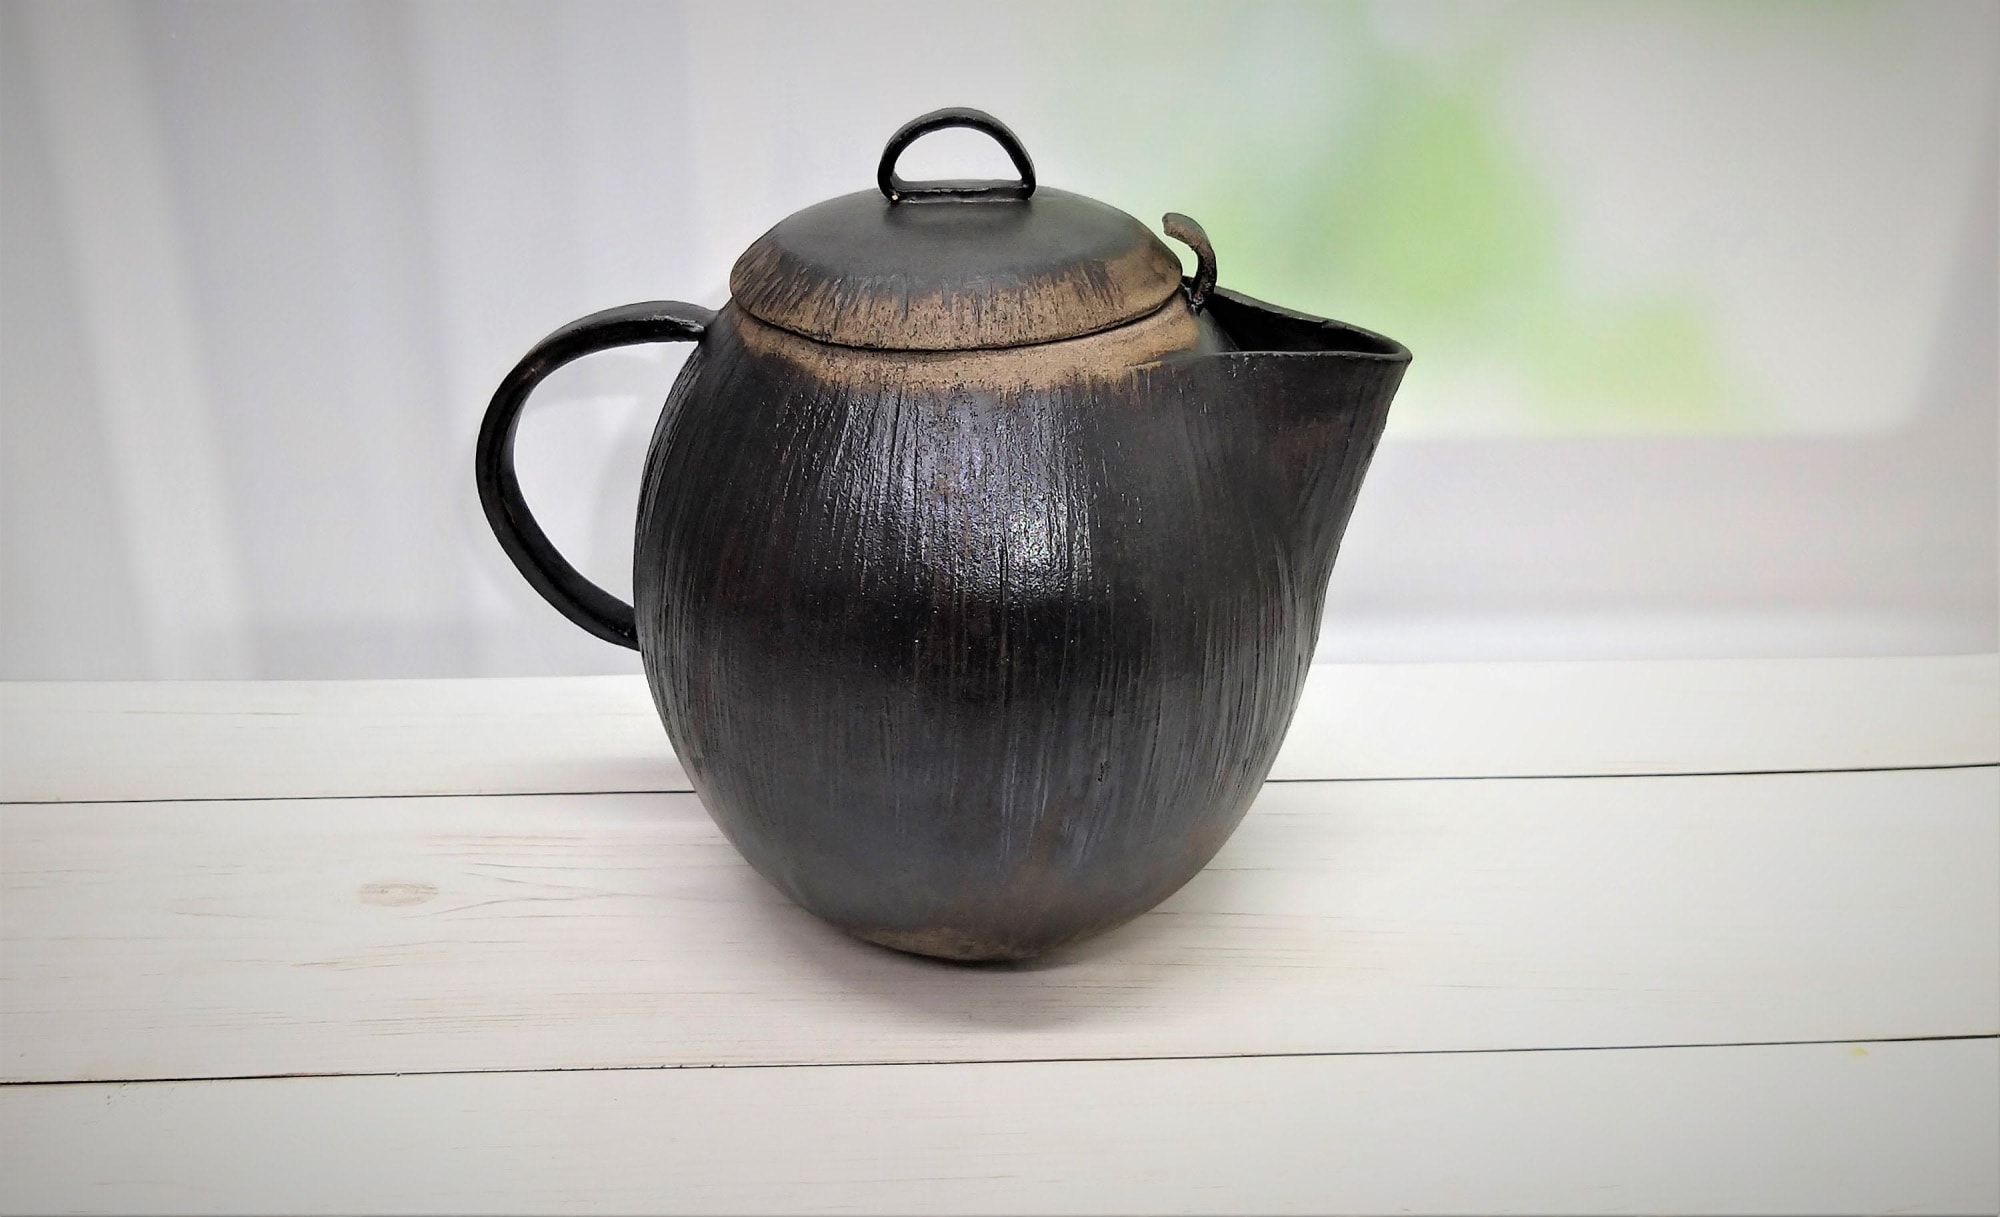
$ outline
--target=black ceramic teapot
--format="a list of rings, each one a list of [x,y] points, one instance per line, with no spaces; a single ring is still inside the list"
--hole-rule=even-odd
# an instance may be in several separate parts
[[[1163,901],[1205,865],[1237,825],[1270,768],[1304,684],[1335,553],[1410,353],[1392,339],[1217,290],[1214,252],[1194,221],[1169,214],[1165,231],[1195,249],[1199,270],[1186,280],[1173,253],[1130,215],[1083,197],[1039,186],[1019,140],[989,114],[956,108],[917,118],[889,141],[877,187],[812,206],[780,222],[740,257],[722,310],[658,301],[597,312],[549,335],[506,376],[484,418],[476,455],[479,493],[497,538],[530,583],[563,614],[603,640],[638,649],[667,732],[704,805],[751,865],[801,905],[856,936],[900,950],[960,960],[1022,959],[1117,925]],[[595,350],[674,340],[696,344],[658,420],[644,471],[629,606],[586,580],[553,549],[524,503],[511,461],[517,418],[530,392],[551,370]],[[919,135],[956,125],[998,140],[1020,180],[907,183],[894,172],[900,152]]]

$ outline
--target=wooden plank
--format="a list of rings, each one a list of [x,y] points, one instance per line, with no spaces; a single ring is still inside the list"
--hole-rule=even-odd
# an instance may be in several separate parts
[[[12,1212],[304,1213],[487,1212],[1247,1213],[1993,1212],[2000,1201],[2000,1053],[1992,1040],[1941,1042],[1514,1054],[340,1078],[0,1089],[0,1207]]]
[[[1925,766],[2000,763],[2000,655],[1896,658],[1454,664],[1342,665],[1308,682],[1288,743],[1272,773],[1274,779],[1676,774]]]
[[[691,790],[685,774],[672,753],[642,677],[601,676],[459,680],[281,682],[19,683],[0,685],[0,737],[7,761],[0,769],[0,802],[605,791]]]
[[[1277,780],[1732,772],[2000,763],[2000,656],[1872,659],[1316,666],[1272,776]],[[0,801],[30,801],[689,790],[639,677],[587,677],[508,680],[0,685]]]
[[[16,805],[0,808],[0,1055],[8,1081],[606,1066],[928,1061],[1707,1043],[1989,1033],[2000,1029],[2000,769],[1741,777],[1272,784],[1216,862],[1152,915],[1037,966],[977,969],[937,964],[853,942],[791,906],[748,870],[690,795],[633,795],[159,804]]]

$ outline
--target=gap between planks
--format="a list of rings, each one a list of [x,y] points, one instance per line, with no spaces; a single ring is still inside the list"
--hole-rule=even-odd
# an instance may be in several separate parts
[[[1267,778],[1263,785],[1364,784],[1446,782],[1582,781],[1681,778],[1766,777],[2000,769],[2000,761],[1922,764],[1617,773],[1551,773]],[[630,795],[682,795],[696,792],[681,788],[621,789],[591,790],[565,789],[442,793],[260,795],[201,797],[42,799],[0,799],[0,807],[187,804],[200,803],[321,802],[397,800],[564,797],[604,797]]]
[[[1276,780],[1783,772],[2000,762],[2000,654],[1860,659],[1314,666],[1271,776]],[[409,681],[118,684],[0,683],[0,800],[42,802],[171,799],[687,791],[692,787],[666,740],[644,681],[636,676]]]
[[[45,1088],[329,1079],[337,1078],[462,1077],[561,1074],[613,1074],[721,1070],[914,1069],[955,1066],[1074,1065],[1216,1061],[1304,1060],[1346,1058],[1489,1056],[1567,1053],[1613,1053],[1959,1042],[2000,1040],[2000,1030],[1982,1033],[1633,1044],[1603,1044],[1470,1048],[1295,1051],[1137,1055],[1061,1056],[915,1060],[669,1063],[590,1066],[533,1066],[389,1070],[305,1071],[160,1077],[0,1080],[0,1088]]]

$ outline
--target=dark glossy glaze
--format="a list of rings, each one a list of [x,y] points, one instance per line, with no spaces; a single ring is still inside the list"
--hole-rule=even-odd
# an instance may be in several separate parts
[[[635,634],[663,721],[707,808],[756,869],[803,906],[855,934],[892,947],[956,959],[1020,959],[1108,928],[1147,910],[1185,883],[1227,840],[1268,771],[1301,691],[1337,546],[1409,354],[1391,341],[1217,291],[1199,319],[1178,296],[1161,315],[1090,339],[1009,350],[933,354],[824,347],[726,309],[707,326],[663,413],[648,462],[635,551]]]

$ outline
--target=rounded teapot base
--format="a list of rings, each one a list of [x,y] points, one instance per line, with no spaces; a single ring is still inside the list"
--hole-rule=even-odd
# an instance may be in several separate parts
[[[992,963],[1017,962],[1037,957],[1076,939],[1072,937],[1054,941],[1027,943],[1001,940],[958,928],[928,928],[905,930],[848,928],[849,933],[865,941],[903,953],[960,963]]]

